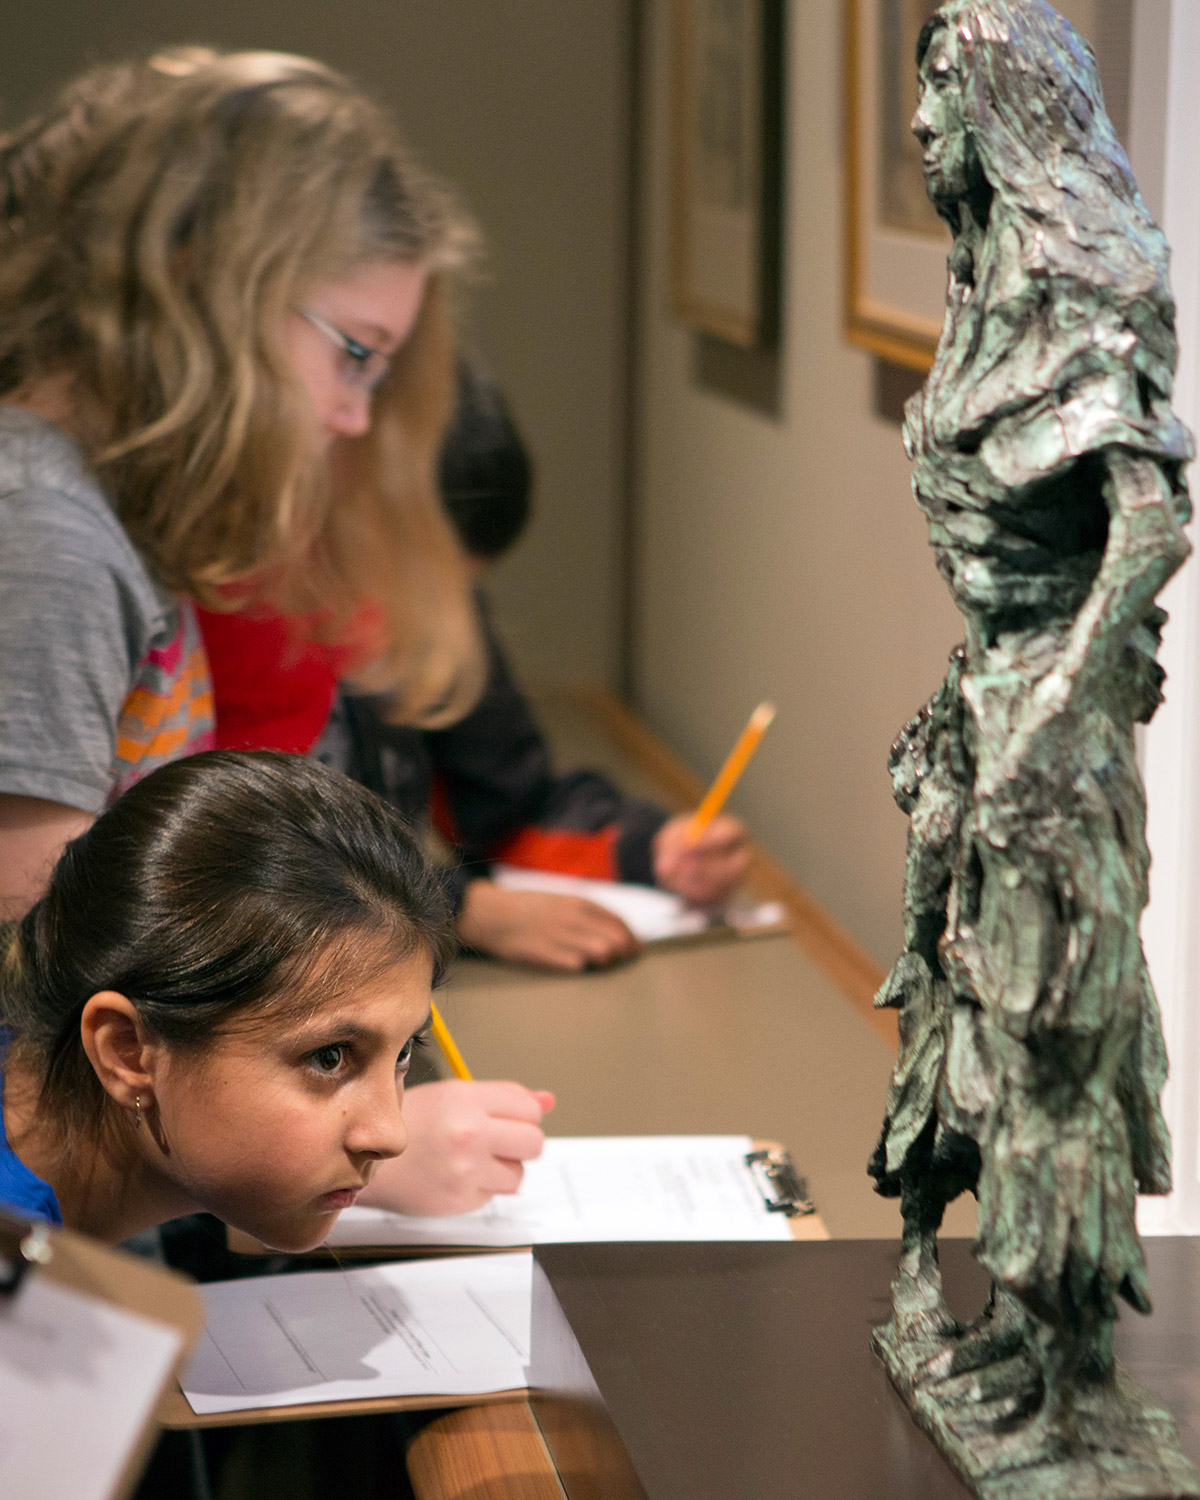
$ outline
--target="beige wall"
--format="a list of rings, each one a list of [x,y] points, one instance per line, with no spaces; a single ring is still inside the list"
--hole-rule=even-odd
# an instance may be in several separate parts
[[[615,661],[616,529],[625,309],[627,0],[339,0],[47,0],[20,8],[5,30],[0,109],[10,123],[39,94],[86,63],[184,40],[309,52],[351,72],[393,105],[428,163],[458,181],[488,234],[491,278],[475,298],[477,343],[503,379],[538,458],[539,512],[529,537],[497,573],[496,592],[519,659],[536,678],[610,678]]]

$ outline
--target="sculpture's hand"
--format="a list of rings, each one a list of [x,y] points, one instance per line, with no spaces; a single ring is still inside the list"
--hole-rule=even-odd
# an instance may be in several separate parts
[[[1178,519],[1175,497],[1161,468],[1154,460],[1116,447],[1105,450],[1106,477],[1102,488],[1109,513],[1109,529],[1104,555],[1088,596],[1075,619],[1057,667],[1073,698],[1088,690],[1114,668],[1132,632],[1151,607],[1158,592],[1192,550]]]
[[[1010,660],[992,671],[970,673],[963,677],[962,689],[974,722],[975,771],[974,800],[983,806],[998,799],[1012,805],[1022,785],[1052,773],[1059,757],[1055,747],[1073,706],[1073,683],[1058,662],[1043,674],[1031,689],[1027,684],[1028,663]]]

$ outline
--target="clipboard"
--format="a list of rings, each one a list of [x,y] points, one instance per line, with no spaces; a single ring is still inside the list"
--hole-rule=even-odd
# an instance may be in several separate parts
[[[829,1232],[809,1195],[807,1179],[798,1174],[789,1153],[779,1142],[756,1140],[746,1158],[747,1164],[765,1199],[769,1211],[784,1214],[788,1220],[792,1238],[801,1241],[828,1240]]]
[[[787,1150],[778,1141],[754,1140],[746,1159],[747,1167],[770,1212],[786,1217],[792,1238],[802,1241],[829,1239],[829,1233],[809,1195],[807,1181],[797,1171]],[[522,1245],[482,1246],[475,1244],[441,1244],[413,1243],[318,1246],[296,1259],[324,1264],[491,1252],[532,1247]],[[227,1249],[237,1254],[255,1257],[274,1255],[278,1253],[243,1231],[227,1227]]]
[[[7,1310],[29,1303],[30,1283],[36,1280],[86,1299],[82,1304],[72,1299],[72,1307],[86,1312],[88,1307],[134,1314],[154,1325],[162,1325],[174,1335],[175,1350],[141,1420],[136,1420],[108,1479],[100,1477],[107,1500],[125,1500],[139,1479],[157,1436],[157,1403],[175,1381],[203,1329],[204,1303],[195,1287],[178,1273],[106,1247],[78,1233],[0,1210],[0,1306]],[[0,1319],[0,1362],[6,1336],[13,1331]]]

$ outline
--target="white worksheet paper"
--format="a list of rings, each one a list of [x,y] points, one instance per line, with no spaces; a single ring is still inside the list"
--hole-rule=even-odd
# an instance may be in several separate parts
[[[459,1396],[522,1388],[527,1382],[531,1312],[532,1256],[524,1253],[397,1262],[377,1267],[258,1277],[205,1285],[206,1332],[180,1383],[194,1411],[201,1414],[328,1401],[431,1395]]]
[[[521,1188],[513,1195],[499,1195],[480,1210],[449,1218],[421,1218],[358,1206],[343,1211],[326,1242],[332,1245],[437,1245],[504,1246],[593,1241],[784,1240],[791,1238],[788,1218],[770,1211],[745,1162],[753,1142],[746,1136],[549,1137],[540,1158],[526,1164]]]
[[[168,1379],[183,1340],[179,1330],[84,1295],[31,1272],[12,1296],[0,1298],[0,1496],[21,1500],[102,1500],[111,1493]]]
[[[491,876],[494,882],[509,889],[538,891],[578,896],[600,905],[616,914],[639,940],[646,943],[700,934],[723,925],[745,932],[777,927],[785,922],[785,911],[779,903],[735,902],[721,909],[696,908],[671,892],[635,884],[611,882],[498,864],[492,867]]]

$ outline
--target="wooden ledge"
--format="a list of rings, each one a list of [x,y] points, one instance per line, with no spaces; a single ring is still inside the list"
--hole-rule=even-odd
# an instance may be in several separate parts
[[[418,1500],[565,1500],[565,1494],[529,1404],[519,1403],[501,1406],[469,1407],[452,1411],[426,1425],[409,1444],[407,1462],[410,1481]]]

